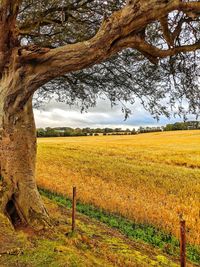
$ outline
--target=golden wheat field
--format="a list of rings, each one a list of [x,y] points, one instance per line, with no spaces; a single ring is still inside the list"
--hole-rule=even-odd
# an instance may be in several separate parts
[[[186,221],[188,229],[187,238],[190,243],[196,244],[200,245],[200,130],[194,131],[183,131],[143,134],[132,136],[108,136],[86,137],[48,138],[38,139],[37,180],[39,186],[64,194],[71,196],[72,186],[76,185],[79,199],[84,202],[93,204],[97,206],[112,212],[121,214],[138,222],[152,224],[169,232],[179,236],[179,216],[182,214]]]

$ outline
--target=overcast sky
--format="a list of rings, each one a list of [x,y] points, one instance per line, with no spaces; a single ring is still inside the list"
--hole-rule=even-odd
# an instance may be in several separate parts
[[[77,127],[84,128],[82,127],[98,128],[96,127],[104,128],[106,127],[115,128],[117,127],[126,129],[127,128],[136,128],[140,126],[158,126],[182,120],[179,118],[169,120],[163,117],[161,117],[159,122],[153,118],[149,113],[145,111],[143,107],[138,103],[132,106],[133,114],[124,122],[124,114],[122,113],[120,105],[111,108],[110,102],[105,100],[99,100],[95,108],[90,108],[88,112],[80,113],[80,108],[76,107],[70,107],[63,103],[59,103],[52,101],[40,110],[34,110],[35,114],[36,124],[37,128],[42,127],[56,127],[63,126],[76,128]]]

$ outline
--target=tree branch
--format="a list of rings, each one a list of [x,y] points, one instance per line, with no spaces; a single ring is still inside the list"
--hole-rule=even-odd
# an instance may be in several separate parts
[[[162,26],[163,35],[169,47],[173,46],[174,44],[174,40],[172,36],[172,34],[169,28],[168,23],[168,16],[166,16],[160,19],[161,28]]]
[[[182,0],[179,4],[179,10],[185,12],[192,12],[198,15],[199,17],[200,7],[200,3],[199,1],[187,2],[182,2]]]
[[[16,25],[16,20],[22,0],[17,0],[13,2],[12,0],[4,0],[1,2],[0,11],[0,30],[1,34],[0,39],[0,73],[1,73],[11,52],[12,48],[13,48],[19,45],[18,38],[18,31]]]
[[[185,53],[195,51],[200,49],[200,40],[197,42],[191,45],[187,45],[179,46],[171,48],[164,50],[158,48],[144,41],[145,40],[137,39],[138,45],[135,46],[138,47],[138,51],[140,49],[143,51],[148,51],[149,54],[153,57],[158,59],[158,58],[160,59],[175,55],[179,53]]]
[[[147,0],[141,0],[128,5],[119,11],[115,12],[112,16],[104,21],[97,34],[90,40],[53,49],[35,48],[30,50],[29,47],[21,48],[19,61],[20,60],[21,64],[29,66],[30,74],[30,81],[37,84],[37,88],[49,81],[55,78],[63,75],[69,72],[80,70],[103,61],[125,48],[133,48],[138,50],[154,64],[158,63],[159,59],[177,54],[177,53],[193,51],[200,49],[200,43],[198,42],[192,45],[188,45],[170,48],[166,50],[160,49],[146,42],[146,41],[137,34],[150,23],[161,19],[174,10],[181,10],[184,12],[192,9],[193,11],[198,12],[200,9],[200,2],[192,2],[190,6],[186,3],[182,3],[178,0],[171,0],[167,2],[163,0],[163,2],[156,0],[152,0],[151,5],[149,5]]]

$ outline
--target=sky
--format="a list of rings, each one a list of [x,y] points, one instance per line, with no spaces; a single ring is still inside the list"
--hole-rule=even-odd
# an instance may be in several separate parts
[[[128,128],[130,129],[134,128],[136,129],[140,126],[161,126],[178,121],[183,121],[179,118],[174,118],[170,120],[164,117],[161,117],[159,122],[152,117],[142,106],[142,105],[137,102],[131,107],[132,113],[129,118],[125,122],[124,118],[124,114],[122,112],[120,104],[111,108],[110,102],[107,100],[98,100],[96,107],[88,109],[88,112],[81,113],[80,108],[76,107],[70,107],[63,103],[58,103],[54,100],[53,100],[45,106],[38,110],[34,110],[37,128],[54,127],[62,127],[83,128],[87,127],[94,128],[107,128],[105,127],[114,128],[120,128],[124,129]]]

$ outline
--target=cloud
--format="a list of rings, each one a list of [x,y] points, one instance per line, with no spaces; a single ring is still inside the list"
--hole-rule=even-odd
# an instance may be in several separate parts
[[[112,107],[109,101],[100,99],[97,103],[96,107],[88,109],[88,112],[81,113],[79,108],[77,106],[71,107],[63,103],[59,103],[53,100],[42,109],[40,110],[34,110],[36,122],[36,127],[55,127],[64,126],[76,128],[77,127],[88,127],[95,128],[99,127],[103,128],[107,127],[116,128],[116,127],[123,128],[137,128],[140,126],[159,126],[163,125],[177,121],[181,121],[181,119],[177,119],[169,120],[163,117],[161,117],[159,122],[152,117],[142,106],[138,101],[130,108],[133,112],[128,119],[124,122],[124,115],[122,112],[120,104]]]

